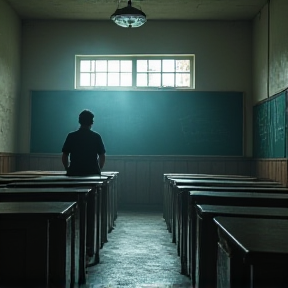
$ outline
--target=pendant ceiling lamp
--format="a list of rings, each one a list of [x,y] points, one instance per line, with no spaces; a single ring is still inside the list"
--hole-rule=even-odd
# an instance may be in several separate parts
[[[120,1],[118,3],[118,9],[111,15],[110,19],[116,23],[118,25],[122,27],[129,28],[134,28],[142,26],[147,20],[146,17],[145,13],[131,5],[131,0],[128,1],[128,6],[127,6],[123,8],[119,9],[119,5]]]

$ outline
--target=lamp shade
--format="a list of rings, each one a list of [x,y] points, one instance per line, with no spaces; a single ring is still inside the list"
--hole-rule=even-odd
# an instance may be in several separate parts
[[[129,0],[128,2],[128,6],[125,7],[120,9],[119,8],[111,15],[110,19],[116,23],[118,25],[122,27],[128,28],[134,28],[142,26],[147,20],[146,17],[145,13],[138,9],[131,6],[131,1]]]

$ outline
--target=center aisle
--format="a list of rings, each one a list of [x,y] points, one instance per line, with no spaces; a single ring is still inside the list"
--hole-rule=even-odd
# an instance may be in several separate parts
[[[180,274],[180,259],[177,255],[176,245],[171,242],[171,235],[168,231],[161,212],[151,212],[119,211],[116,223],[116,227],[108,237],[108,243],[106,243],[100,253],[100,264],[88,268],[88,282],[85,286],[91,288],[112,288],[116,287],[135,288],[139,288],[143,287],[148,288],[173,288],[186,288],[191,287],[190,280],[188,277]]]

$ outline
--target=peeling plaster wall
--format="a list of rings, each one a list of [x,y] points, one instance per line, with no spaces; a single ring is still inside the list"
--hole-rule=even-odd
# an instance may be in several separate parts
[[[279,92],[288,87],[288,20],[287,16],[288,12],[288,0],[274,0],[270,2],[270,38],[269,69],[270,67],[269,76],[269,96],[272,96]]]
[[[254,104],[260,101],[268,98],[288,88],[288,20],[287,16],[288,12],[288,0],[270,0],[270,5],[268,4],[264,7],[259,15],[254,19],[253,32],[254,45],[253,62],[253,102]]]
[[[268,97],[268,52],[268,27],[269,23],[268,18],[268,5],[265,5],[259,14],[255,18],[253,24],[253,85],[253,104],[254,104]]]
[[[17,134],[18,103],[20,93],[20,63],[21,21],[12,9],[2,0],[0,0],[0,79],[0,152],[16,152]]]

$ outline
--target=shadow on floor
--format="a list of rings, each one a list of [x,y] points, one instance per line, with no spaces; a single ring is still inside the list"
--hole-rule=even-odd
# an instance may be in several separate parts
[[[191,288],[190,280],[188,277],[180,274],[180,260],[177,253],[175,244],[171,242],[171,235],[168,231],[161,212],[153,211],[146,212],[142,211],[125,211],[118,212],[118,217],[115,223],[115,229],[109,234],[108,241],[104,246],[100,254],[100,264],[88,268],[88,282],[85,286],[91,288],[112,288],[116,287],[139,288]]]

